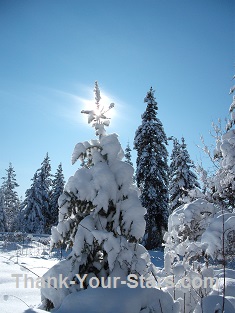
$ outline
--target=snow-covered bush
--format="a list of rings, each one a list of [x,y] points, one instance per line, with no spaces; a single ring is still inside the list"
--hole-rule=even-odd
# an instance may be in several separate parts
[[[224,210],[230,212],[234,211],[235,207],[235,131],[234,127],[235,123],[235,98],[233,95],[233,101],[231,105],[229,110],[231,117],[228,121],[226,127],[226,131],[225,133],[221,131],[221,127],[215,129],[216,133],[216,146],[214,150],[213,156],[208,152],[208,148],[205,146],[204,150],[208,153],[212,161],[217,163],[216,165],[217,169],[214,175],[207,177],[207,185],[208,193],[207,197],[210,201],[215,203]],[[230,94],[234,92],[234,85],[230,90]]]
[[[210,313],[208,312],[215,313],[224,313],[222,312],[229,313],[234,313],[235,308],[229,300],[225,298],[224,309],[223,311],[223,297],[220,295],[210,295],[202,299],[201,303],[198,303],[195,308],[193,312],[194,313],[205,313],[203,312]]]
[[[169,217],[168,226],[168,231],[164,237],[165,242],[164,263],[164,268],[160,274],[163,286],[165,287],[175,300],[178,300],[181,304],[181,312],[192,312],[198,302],[201,303],[201,299],[209,294],[212,289],[212,285],[197,285],[197,283],[206,280],[204,279],[213,280],[214,272],[212,267],[208,265],[208,260],[204,258],[204,253],[203,246],[201,239],[204,233],[210,224],[216,212],[216,207],[204,199],[201,198],[187,204],[185,204],[176,209]],[[173,283],[170,289],[168,284],[169,280]]]
[[[195,189],[187,190],[187,195],[182,198],[182,203],[188,204],[189,203],[193,202],[194,200],[201,199],[206,199],[206,197],[204,193],[198,188],[193,188]]]
[[[235,253],[235,142],[235,131],[233,128],[235,117],[234,111],[235,107],[233,98],[233,102],[230,108],[231,118],[227,125],[226,133],[222,132],[220,127],[214,125],[216,144],[216,148],[214,152],[214,160],[208,148],[204,145],[204,150],[215,163],[217,170],[210,178],[201,166],[199,169],[203,183],[203,193],[196,188],[192,189],[183,200],[187,203],[179,207],[170,215],[168,223],[168,231],[165,235],[164,267],[162,271],[158,273],[161,284],[172,296],[174,300],[178,300],[181,305],[180,312],[188,313],[217,312],[235,312],[235,275],[233,270],[228,270],[226,266],[231,266]],[[174,157],[178,152],[178,146],[175,144]],[[178,169],[173,162],[172,169]],[[176,188],[174,183],[172,186],[174,192]],[[216,266],[220,268],[219,274]],[[209,285],[204,283],[209,281]],[[194,283],[198,281],[198,285]]]
[[[232,278],[232,284],[234,284],[233,278],[226,277],[225,264],[235,257],[235,213],[224,213],[222,210],[218,212],[218,208],[204,199],[198,199],[190,203],[181,206],[170,215],[168,225],[168,231],[164,237],[165,242],[164,265],[164,269],[158,274],[162,282],[162,286],[172,295],[173,299],[179,301],[181,305],[181,312],[189,313],[216,312],[224,306],[229,310],[234,309],[232,304],[235,299],[226,299],[223,303],[223,297],[228,296]],[[219,261],[224,267],[223,271],[224,277],[219,278],[214,267],[213,261]],[[218,283],[223,285],[219,290]],[[169,281],[173,282],[169,289]],[[210,311],[207,310],[210,306]]]
[[[189,243],[191,243],[194,245],[198,242],[200,243],[201,236],[206,229],[210,223],[216,212],[215,206],[204,199],[198,199],[190,203],[182,205],[178,208],[169,216],[168,225],[168,232],[164,235],[165,247],[165,252],[171,251],[173,250],[178,255],[183,257],[188,253],[190,258]]]
[[[136,188],[133,184],[133,167],[122,160],[124,154],[116,134],[106,135],[104,127],[107,119],[99,105],[100,95],[97,83],[95,88],[96,102],[96,110],[84,111],[89,117],[89,121],[93,121],[99,139],[84,142],[76,145],[72,158],[73,163],[79,159],[84,165],[84,160],[87,165],[77,170],[68,181],[65,187],[64,192],[59,199],[59,222],[57,227],[52,228],[52,246],[65,242],[71,247],[72,251],[66,260],[62,261],[49,270],[44,276],[45,281],[49,281],[50,277],[60,278],[68,277],[68,287],[57,288],[50,285],[42,287],[42,300],[44,309],[58,308],[65,297],[71,293],[85,289],[89,287],[89,279],[98,279],[105,282],[114,277],[118,277],[122,280],[126,280],[129,274],[134,274],[143,277],[145,281],[149,279],[154,280],[155,270],[147,250],[139,243],[145,231],[145,222],[144,215],[146,211],[140,204]],[[76,275],[88,275],[83,285]]]
[[[201,241],[203,245],[205,253],[212,257],[214,259],[222,261],[226,255],[226,259],[234,258],[235,254],[235,213],[227,213],[219,212],[214,218],[206,230],[202,235]]]
[[[217,143],[216,151],[221,153],[221,158],[220,167],[215,176],[211,178],[211,186],[212,200],[218,203],[228,210],[232,212],[235,207],[235,129],[231,129],[222,136],[221,141]]]

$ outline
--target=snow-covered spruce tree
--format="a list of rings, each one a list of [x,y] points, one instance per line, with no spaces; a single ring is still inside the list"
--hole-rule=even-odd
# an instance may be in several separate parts
[[[24,202],[21,196],[20,201],[20,202],[18,214],[16,217],[15,222],[17,229],[18,232],[24,232],[25,225],[24,214],[23,210],[24,208]]]
[[[51,170],[50,159],[47,152],[46,156],[41,164],[41,168],[38,171],[38,176],[37,181],[38,179],[38,185],[39,189],[38,190],[39,194],[39,198],[41,205],[41,210],[44,217],[45,224],[44,227],[44,233],[50,233],[51,229],[51,221],[50,223],[51,217],[50,198],[51,178]]]
[[[7,227],[5,214],[4,205],[4,194],[2,188],[0,188],[0,232],[7,232]]]
[[[182,142],[180,145],[177,139],[173,138],[173,148],[171,158],[170,170],[169,191],[169,204],[170,212],[174,211],[174,210],[184,202],[190,202],[190,196],[189,191],[196,188],[200,188],[200,185],[197,180],[197,177],[193,170],[195,166],[188,153],[184,138],[182,138]],[[188,199],[189,197],[189,201],[185,201]]]
[[[52,183],[50,193],[50,220],[48,221],[50,224],[49,228],[58,224],[58,217],[59,209],[58,200],[60,196],[63,192],[65,182],[63,173],[62,164],[60,163],[54,176],[54,178],[52,181]]]
[[[230,106],[229,111],[231,115],[231,117],[228,121],[226,127],[227,131],[229,131],[233,126],[234,124],[235,126],[235,95],[233,95],[233,97],[232,102]],[[232,85],[234,86],[230,88],[229,94],[233,94],[235,90],[235,85]],[[233,79],[235,79],[235,75],[234,74]]]
[[[125,162],[131,165],[132,167],[133,165],[131,158],[131,151],[132,151],[130,147],[129,142],[128,142],[126,147],[125,150],[124,156],[125,158]],[[134,176],[133,174],[133,183],[136,184],[135,174]]]
[[[50,159],[47,153],[46,156],[41,164],[41,168],[37,170],[32,180],[33,181],[30,189],[27,190],[25,199],[23,203],[23,207],[22,211],[24,215],[24,231],[28,233],[50,233],[51,219],[50,204],[50,195],[49,197],[51,182],[51,172]]]
[[[173,147],[172,152],[170,158],[171,161],[169,167],[169,211],[170,213],[181,204],[180,199],[180,195],[178,195],[179,190],[178,189],[173,183],[173,179],[177,171],[177,167],[179,155],[180,147],[179,141],[175,137],[171,137],[167,139],[169,140],[173,140]]]
[[[125,162],[131,165],[132,167],[133,165],[133,164],[131,160],[131,151],[132,151],[130,147],[129,142],[128,142],[126,147],[125,150],[125,155],[124,153],[125,158]]]
[[[142,123],[138,128],[135,135],[134,143],[134,147],[137,151],[137,155],[136,182],[141,191],[141,204],[147,209],[146,220],[146,233],[143,241],[147,249],[153,249],[161,246],[164,231],[167,229],[168,209],[168,168],[167,161],[168,153],[166,148],[167,140],[161,121],[156,117],[158,108],[154,95],[154,91],[151,87],[144,100],[147,104],[146,110],[142,116]]]
[[[6,176],[2,178],[3,180],[2,188],[3,196],[3,202],[4,210],[6,218],[7,226],[8,231],[14,231],[18,229],[15,229],[15,218],[18,214],[19,208],[20,203],[17,191],[15,189],[19,186],[16,180],[16,176],[15,171],[11,163],[9,163],[9,166],[7,170],[6,168]]]
[[[36,172],[33,177],[31,187],[25,191],[25,199],[22,204],[22,210],[21,210],[23,217],[23,231],[27,233],[43,233],[44,231],[45,219],[42,210],[40,198],[39,199],[40,195],[39,189],[40,190],[38,178],[38,173]]]
[[[98,139],[76,144],[72,157],[72,164],[79,159],[82,163],[87,158],[91,167],[79,167],[74,176],[70,177],[59,200],[59,222],[57,226],[52,228],[52,246],[66,241],[73,250],[66,260],[60,262],[47,272],[43,278],[47,281],[49,277],[68,277],[68,288],[53,288],[49,286],[42,289],[42,308],[47,309],[59,307],[65,297],[71,293],[88,288],[90,278],[97,278],[106,284],[113,277],[121,277],[124,281],[131,272],[138,276],[143,275],[145,280],[153,276],[152,271],[154,270],[147,251],[139,242],[144,234],[145,226],[145,221],[144,217],[145,211],[138,198],[136,187],[132,184],[133,167],[122,160],[124,154],[116,134],[107,135],[104,126],[109,124],[109,120],[106,116],[107,111],[114,106],[112,103],[106,111],[100,104],[100,94],[97,82],[94,89],[96,102],[94,110],[81,112],[88,114],[88,122],[93,123]],[[75,274],[83,275],[88,274],[83,286]],[[76,284],[69,284],[73,280]]]

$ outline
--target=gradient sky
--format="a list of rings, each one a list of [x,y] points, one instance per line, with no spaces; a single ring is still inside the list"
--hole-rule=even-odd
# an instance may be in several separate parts
[[[62,0],[0,0],[0,136],[1,142],[0,175],[4,176],[10,161],[16,171],[19,195],[24,197],[25,190],[30,187],[31,179],[48,151],[51,161],[53,174],[61,161],[66,179],[75,172],[79,164],[71,165],[71,157],[75,143],[95,138],[94,130],[85,120],[80,113],[94,98],[93,92],[94,82],[98,81],[103,99],[115,103],[115,110],[108,133],[117,132],[124,149],[129,139],[132,147],[135,132],[141,121],[141,115],[147,107],[143,100],[151,85],[155,90],[155,95],[159,106],[158,117],[162,122],[167,136],[185,137],[189,152],[194,161],[207,164],[205,157],[196,146],[200,141],[200,135],[204,135],[206,142],[214,142],[209,134],[211,122],[228,117],[228,110],[233,98],[227,94],[233,83],[235,47],[235,2],[231,0],[127,0],[123,1],[107,0]]]

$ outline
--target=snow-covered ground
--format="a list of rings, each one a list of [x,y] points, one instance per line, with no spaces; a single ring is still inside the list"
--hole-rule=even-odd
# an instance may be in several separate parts
[[[45,312],[45,311],[38,309],[41,300],[40,293],[40,282],[37,278],[42,276],[46,271],[59,261],[59,253],[57,258],[49,254],[49,247],[35,241],[29,243],[31,244],[12,243],[0,241],[0,305],[1,313],[22,313]],[[163,252],[159,251],[153,251],[151,254],[152,262],[158,267],[163,267]],[[127,293],[126,287],[123,291],[123,298]],[[92,297],[92,294],[87,294],[84,298],[85,302],[88,296]],[[120,299],[121,295],[119,293],[116,298]],[[33,280],[33,287],[31,277]],[[91,291],[90,293],[98,290]],[[17,279],[18,281],[18,287],[17,284]]]
[[[37,287],[35,283],[32,287],[32,278],[35,282],[37,278],[42,276],[51,266],[58,262],[58,259],[50,257],[47,247],[37,242],[32,242],[29,244],[19,244],[0,241],[0,307],[1,313],[21,313],[25,312],[29,313],[34,312],[39,312],[41,311],[36,309],[40,303],[40,294],[39,283]],[[16,285],[17,279],[19,283],[18,289]],[[28,279],[26,283],[26,278]]]
[[[41,300],[40,289],[41,280],[39,278],[50,268],[60,260],[60,255],[53,255],[49,254],[49,246],[32,240],[29,244],[15,243],[0,241],[0,313],[42,313],[46,311],[38,309]],[[120,289],[104,289],[100,288],[96,289],[89,288],[88,290],[69,295],[64,301],[56,313],[78,313],[77,309],[79,304],[79,313],[101,313],[105,312],[116,313],[124,313],[141,312],[145,313],[150,311],[140,309],[143,305],[143,298],[146,302],[153,298],[152,292],[155,298],[159,299],[160,306],[158,312],[178,312],[177,302],[172,310],[171,298],[166,292],[162,298],[162,291],[154,289],[130,289],[125,286]],[[235,290],[235,270],[226,270],[227,282],[227,298],[225,308],[225,313],[235,313],[235,308],[234,294]],[[215,313],[209,308],[213,308],[222,298],[218,296],[221,290],[214,290],[211,297],[205,301],[204,306],[206,313]],[[151,258],[156,267],[163,268],[163,251],[150,251]],[[222,270],[217,270],[217,276],[221,278],[221,289],[223,285],[223,276]],[[193,313],[201,313],[199,306]],[[118,304],[113,312],[113,305],[116,301]]]

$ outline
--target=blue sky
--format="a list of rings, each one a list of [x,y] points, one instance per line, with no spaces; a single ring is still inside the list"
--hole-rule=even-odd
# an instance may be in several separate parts
[[[155,95],[159,106],[158,115],[163,124],[167,136],[185,137],[189,152],[195,162],[202,160],[207,165],[207,161],[196,145],[200,143],[200,135],[204,135],[206,142],[214,142],[209,134],[211,122],[228,116],[228,109],[232,100],[228,93],[234,73],[235,31],[234,19],[235,11],[235,2],[231,0],[167,0],[134,0],[119,1],[103,0],[98,1],[64,0],[20,0],[0,0],[0,136],[1,142],[0,175],[4,176],[9,163],[13,163],[19,185],[18,192],[22,196],[31,183],[31,179],[48,151],[51,161],[53,173],[61,161],[66,179],[75,172],[79,164],[71,165],[71,157],[74,146],[78,142],[95,138],[94,130],[87,124],[80,113],[94,97],[93,92],[94,82],[98,80],[102,96],[115,103],[115,111],[108,132],[117,132],[124,149],[129,139],[131,147],[135,132],[141,121],[141,115],[145,109],[144,97],[151,86],[155,89]]]

